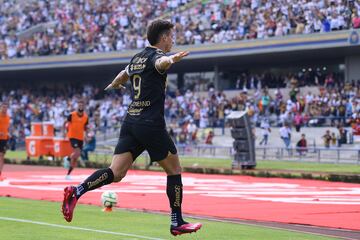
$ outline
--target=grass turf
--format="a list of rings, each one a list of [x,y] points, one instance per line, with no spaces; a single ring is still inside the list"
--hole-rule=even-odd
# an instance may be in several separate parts
[[[2,240],[44,240],[53,239],[76,240],[85,239],[89,240],[94,239],[122,239],[132,240],[141,239],[173,239],[169,232],[169,217],[164,215],[158,214],[142,213],[115,209],[112,213],[103,213],[100,207],[84,205],[78,205],[72,223],[65,222],[60,212],[60,203],[56,202],[38,201],[0,197],[0,235]],[[176,238],[183,239],[230,240],[250,239],[255,240],[259,239],[276,240],[290,239],[295,240],[328,239],[332,238],[281,230],[276,230],[263,227],[250,226],[239,224],[208,221],[202,220],[203,228],[195,234],[188,234]],[[20,222],[4,220],[3,217],[18,219],[23,219],[49,224],[47,225],[41,225],[28,222]],[[93,232],[88,229],[114,232],[119,234],[109,233]],[[120,233],[125,234],[130,234],[133,236],[124,236]],[[76,228],[64,228],[60,226],[71,227]],[[192,221],[199,221],[192,219],[188,219]]]

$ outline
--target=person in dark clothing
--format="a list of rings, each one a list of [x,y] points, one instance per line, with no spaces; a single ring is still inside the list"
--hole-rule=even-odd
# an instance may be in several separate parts
[[[174,39],[174,25],[167,21],[161,20],[155,20],[148,26],[147,35],[148,40],[151,45],[135,55],[125,69],[121,71],[105,89],[106,90],[123,88],[124,84],[130,79],[131,85],[132,101],[128,108],[127,114],[121,129],[119,139],[113,155],[111,167],[98,170],[91,175],[82,183],[77,186],[69,186],[64,189],[64,198],[62,206],[62,212],[66,221],[71,222],[74,209],[79,198],[87,192],[123,179],[135,159],[145,150],[149,153],[151,162],[157,162],[167,174],[167,183],[166,192],[169,200],[171,211],[171,219],[170,232],[173,236],[195,232],[202,227],[202,223],[187,223],[182,216],[182,208],[183,188],[180,162],[175,145],[167,131],[164,116],[165,92],[167,77],[166,71],[175,63],[180,61],[190,53],[182,51],[169,56],[165,54],[171,51]]]
[[[305,155],[307,151],[307,141],[305,137],[305,134],[303,134],[302,133],[301,138],[297,143],[296,145],[297,149],[297,152],[301,155]]]

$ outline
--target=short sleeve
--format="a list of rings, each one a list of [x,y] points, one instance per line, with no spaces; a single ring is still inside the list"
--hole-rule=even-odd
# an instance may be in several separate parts
[[[158,48],[155,52],[155,53],[152,58],[151,60],[153,65],[154,64],[155,65],[156,60],[164,56],[166,56],[164,52],[159,49]]]
[[[129,77],[130,75],[129,70],[129,66],[128,64],[125,68],[125,72],[126,72]]]
[[[159,49],[157,49],[151,60],[152,63],[155,68],[160,74],[164,74],[165,72],[166,71],[161,71],[157,69],[155,63],[157,62],[155,61],[162,57],[166,56],[164,52]]]

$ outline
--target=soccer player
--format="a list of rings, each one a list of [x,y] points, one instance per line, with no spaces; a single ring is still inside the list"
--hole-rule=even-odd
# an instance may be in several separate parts
[[[70,175],[72,171],[77,165],[77,160],[80,156],[83,145],[84,135],[86,131],[88,122],[88,117],[84,110],[84,104],[83,100],[78,100],[78,107],[77,111],[71,112],[66,121],[64,125],[68,124],[68,130],[67,135],[70,141],[71,145],[73,149],[73,153],[69,156],[65,157],[64,161],[71,162],[65,179],[70,179]]]
[[[144,150],[148,151],[152,162],[156,161],[164,170],[167,174],[167,185],[166,192],[169,200],[171,211],[171,222],[170,231],[172,235],[177,235],[194,232],[200,229],[202,225],[201,223],[192,224],[183,220],[181,207],[183,195],[183,189],[181,173],[181,168],[176,148],[166,130],[164,116],[164,108],[166,81],[167,77],[166,71],[170,68],[172,64],[178,62],[188,55],[188,52],[181,52],[168,56],[164,53],[170,52],[173,44],[173,24],[167,21],[161,20],[155,20],[148,26],[147,33],[147,38],[151,46],[147,47],[132,58],[129,65],[117,75],[113,81],[104,90],[121,88],[130,78],[132,97],[132,102],[128,108],[127,115],[122,125],[118,142],[114,152],[112,162],[109,168],[99,170],[95,172],[82,183],[77,186],[69,186],[64,189],[64,198],[62,206],[62,210],[65,220],[69,222],[72,221],[73,211],[78,200],[83,194],[107,184],[114,182],[119,182],[124,177],[134,161]]]
[[[2,103],[0,106],[0,181],[4,180],[5,179],[1,176],[3,167],[4,165],[4,159],[7,148],[7,143],[9,135],[9,132],[8,132],[10,124],[10,118],[8,114],[7,113],[7,107],[8,107],[6,103]]]

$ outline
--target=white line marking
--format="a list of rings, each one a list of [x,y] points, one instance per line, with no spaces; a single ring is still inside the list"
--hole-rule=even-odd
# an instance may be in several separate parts
[[[17,222],[28,223],[34,224],[47,226],[61,228],[76,230],[94,232],[99,233],[103,233],[107,234],[125,236],[130,237],[141,238],[139,239],[158,240],[164,240],[166,239],[148,237],[139,235],[131,234],[116,232],[101,230],[87,228],[71,226],[60,225],[58,224],[53,224],[44,222],[34,221],[30,220],[13,218],[3,217],[0,216],[0,220],[11,221]]]

